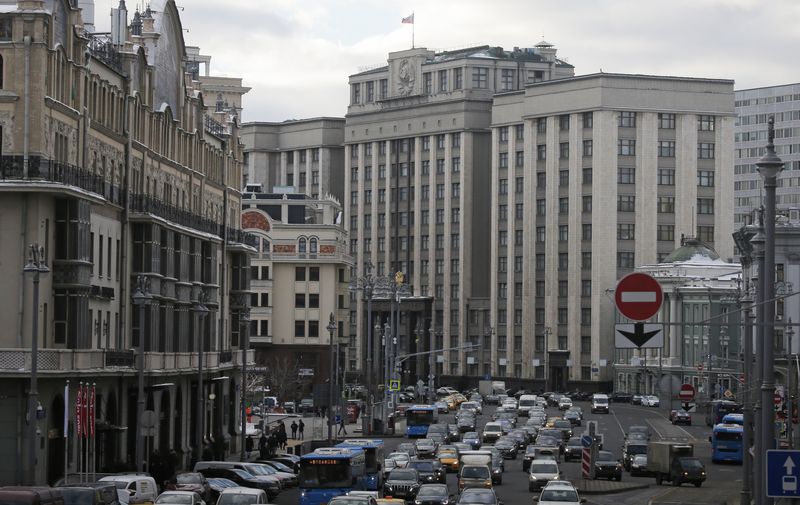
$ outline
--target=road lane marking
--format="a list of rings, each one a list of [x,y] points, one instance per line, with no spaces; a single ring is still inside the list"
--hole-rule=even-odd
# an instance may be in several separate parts
[[[626,433],[622,425],[613,409],[610,409],[611,413],[616,421],[620,429],[624,439]]]
[[[655,425],[652,423],[651,423],[649,419],[645,419],[645,422],[653,428],[653,429],[659,437],[660,439],[664,439],[665,438]]]

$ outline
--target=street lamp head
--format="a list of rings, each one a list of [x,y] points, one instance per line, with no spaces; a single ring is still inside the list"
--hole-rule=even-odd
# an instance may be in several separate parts
[[[336,331],[337,327],[334,314],[331,312],[329,316],[329,322],[327,326],[327,329],[331,334]]]
[[[29,247],[28,262],[23,266],[23,271],[29,273],[46,273],[50,271],[46,264],[45,259],[44,248],[35,244],[30,244]]]
[[[784,162],[776,155],[774,144],[774,116],[770,116],[768,123],[768,142],[766,148],[765,154],[756,162],[757,170],[765,180],[768,179],[775,178],[779,172],[784,168]]]
[[[137,275],[135,290],[132,295],[133,303],[136,305],[140,305],[148,303],[152,299],[152,295],[150,293],[150,285],[149,278],[143,275]]]

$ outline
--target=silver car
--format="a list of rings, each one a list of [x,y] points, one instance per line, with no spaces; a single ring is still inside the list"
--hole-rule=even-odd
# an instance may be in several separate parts
[[[529,478],[529,491],[534,492],[545,486],[549,481],[559,479],[561,475],[557,462],[550,460],[541,460],[535,459],[530,463]]]

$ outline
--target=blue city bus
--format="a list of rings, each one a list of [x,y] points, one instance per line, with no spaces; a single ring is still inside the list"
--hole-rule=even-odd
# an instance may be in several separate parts
[[[720,423],[714,426],[710,439],[712,452],[712,462],[727,462],[742,463],[743,457],[743,425]]]
[[[326,504],[334,497],[344,495],[351,491],[358,490],[366,490],[365,465],[365,452],[356,448],[320,448],[312,452],[301,456],[299,477],[300,499],[300,505],[321,505]]]
[[[438,409],[430,405],[412,405],[406,409],[406,435],[409,437],[426,437],[429,426],[438,422]]]
[[[382,489],[382,476],[381,465],[384,459],[384,441],[377,439],[346,439],[334,447],[339,448],[353,448],[363,450],[365,455],[365,474],[366,490],[374,491],[378,491]]]
[[[707,426],[712,427],[722,422],[725,415],[732,413],[742,413],[741,405],[735,402],[728,400],[714,400],[707,405],[706,418],[706,422]]]
[[[724,424],[735,424],[743,426],[744,424],[743,418],[743,414],[739,413],[732,413],[730,414],[726,414],[723,418],[721,422]]]

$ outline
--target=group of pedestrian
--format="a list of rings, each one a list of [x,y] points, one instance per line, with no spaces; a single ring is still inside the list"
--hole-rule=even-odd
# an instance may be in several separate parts
[[[292,439],[298,440],[298,435],[300,440],[304,439],[304,430],[305,424],[301,418],[298,423],[297,421],[293,421],[291,425]]]

